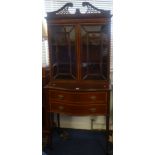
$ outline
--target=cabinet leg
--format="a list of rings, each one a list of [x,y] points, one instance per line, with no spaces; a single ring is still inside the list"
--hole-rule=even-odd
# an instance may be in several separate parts
[[[106,155],[109,155],[108,150],[109,152],[109,116],[107,114],[106,119]]]
[[[60,114],[57,113],[57,130],[59,134],[61,134],[60,121]]]
[[[49,113],[48,126],[49,133],[48,136],[48,143],[47,141],[48,145],[47,143],[49,149],[52,149],[53,145],[52,139],[53,135],[53,128],[54,118],[54,114],[53,113]]]
[[[62,139],[63,138],[64,140],[68,139],[69,135],[64,129],[61,129],[60,124],[60,114],[57,113],[57,119],[58,129],[58,133]]]
[[[57,119],[58,129],[60,129],[60,114],[57,114]]]

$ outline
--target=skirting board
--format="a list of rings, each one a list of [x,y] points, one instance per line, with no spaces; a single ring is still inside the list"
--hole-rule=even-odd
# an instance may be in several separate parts
[[[92,117],[73,117],[61,116],[60,119],[60,127],[65,128],[81,129],[89,129],[87,130],[94,129],[104,129],[106,128],[104,119],[103,117],[99,117],[93,118],[94,120],[95,121],[91,122]],[[112,129],[112,123],[110,120],[110,129]]]
[[[70,122],[63,122],[65,121],[61,122],[61,126],[62,128],[66,128],[81,129],[85,129],[90,130],[91,128],[91,127],[90,123],[76,122],[68,123]],[[102,130],[100,129],[105,129],[106,128],[105,124],[93,123],[93,129]],[[113,128],[111,123],[110,125],[110,129],[112,129]]]

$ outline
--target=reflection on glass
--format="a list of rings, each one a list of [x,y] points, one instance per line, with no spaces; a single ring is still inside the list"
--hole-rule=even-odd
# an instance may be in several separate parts
[[[60,26],[54,25],[56,26],[51,26],[51,48],[52,52],[51,58],[51,62],[53,69],[53,75],[54,79],[75,79],[76,75],[76,66],[75,41],[75,27],[73,26]]]
[[[84,25],[86,26],[81,26],[81,61],[82,75],[82,79],[87,80],[106,80],[107,78],[108,72],[107,67],[108,69],[107,63],[108,65],[107,59],[108,61],[108,45],[109,41],[108,34],[108,28],[105,24],[105,26],[99,25]]]

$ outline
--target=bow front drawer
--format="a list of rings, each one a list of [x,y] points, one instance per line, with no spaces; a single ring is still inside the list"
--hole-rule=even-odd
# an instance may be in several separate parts
[[[84,105],[80,106],[78,105],[70,104],[56,103],[57,102],[53,103],[50,106],[49,111],[52,112],[64,114],[77,115],[77,116],[80,115],[103,115],[107,113],[107,107],[108,106],[99,104],[93,105]]]
[[[105,104],[106,104],[107,100],[107,93],[105,92],[82,92],[84,93],[79,93],[79,99],[81,102],[85,102],[96,103],[101,102]]]
[[[106,104],[107,102],[107,93],[105,92],[72,92],[56,91],[50,91],[49,97],[50,101],[50,102],[54,102],[67,103],[79,105],[92,104]]]
[[[50,91],[49,97],[50,99],[50,101],[67,102],[75,102],[79,99],[77,99],[77,95],[76,94],[71,92],[57,91]]]

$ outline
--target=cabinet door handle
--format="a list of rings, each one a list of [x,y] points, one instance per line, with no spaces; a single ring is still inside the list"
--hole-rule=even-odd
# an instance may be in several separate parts
[[[96,96],[91,96],[90,99],[95,100],[96,100]]]
[[[57,107],[60,109],[58,110],[63,110],[65,108],[62,106]]]
[[[92,112],[96,112],[96,108],[91,108],[90,111]]]
[[[58,95],[58,98],[62,100],[63,98],[64,100],[64,96],[62,95]]]

